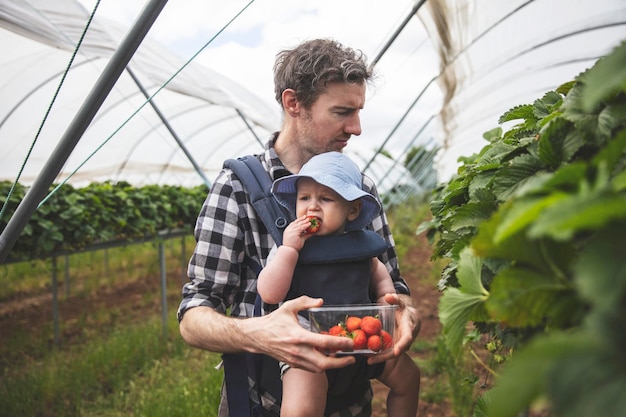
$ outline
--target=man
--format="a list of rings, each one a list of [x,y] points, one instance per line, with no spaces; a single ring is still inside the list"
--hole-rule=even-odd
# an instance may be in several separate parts
[[[347,350],[353,346],[350,338],[339,338],[308,332],[298,324],[297,311],[320,306],[323,300],[302,297],[289,301],[268,315],[253,318],[253,307],[256,296],[256,274],[245,261],[249,258],[263,265],[274,242],[252,207],[240,181],[230,170],[223,170],[218,176],[202,207],[195,229],[197,244],[190,261],[188,272],[190,280],[183,288],[183,297],[178,313],[181,335],[189,345],[216,352],[250,352],[266,354],[293,367],[315,372],[347,366],[355,361],[353,356],[333,357],[323,355],[319,350]],[[359,114],[364,105],[367,82],[373,77],[362,54],[331,40],[312,40],[278,54],[274,70],[276,99],[283,109],[282,130],[272,135],[263,154],[257,155],[273,180],[299,171],[312,156],[329,151],[342,151],[352,135],[361,135]],[[420,321],[405,282],[400,276],[392,237],[383,212],[371,222],[370,228],[379,233],[390,243],[390,249],[380,257],[392,276],[397,294],[388,296],[386,302],[399,305],[397,336],[393,351],[370,357],[369,363],[380,363],[407,350],[419,331]],[[371,388],[341,410],[340,415],[365,416],[371,412]],[[264,396],[262,405],[270,415],[278,415],[280,408],[275,398]],[[363,188],[376,196],[375,186],[370,178],[364,177]],[[223,397],[219,416],[228,416],[226,403]],[[231,317],[224,315],[229,307]]]

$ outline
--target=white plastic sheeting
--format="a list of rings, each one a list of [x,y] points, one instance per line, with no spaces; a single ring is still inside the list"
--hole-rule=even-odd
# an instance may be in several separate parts
[[[165,48],[146,37],[128,66],[139,82],[134,81],[129,72],[124,72],[76,147],[57,180],[62,181],[74,173],[68,182],[81,185],[94,181],[125,180],[135,184],[164,183],[188,185],[201,183],[201,178],[141,91],[146,90],[148,97],[156,93],[153,101],[198,164],[205,169],[207,178],[214,176],[222,160],[233,154],[261,148],[260,144],[278,125],[277,109],[269,108],[255,96],[232,80],[192,62],[173,78],[186,62]],[[22,166],[89,17],[89,13],[75,0],[0,0],[0,46],[2,53],[0,60],[0,145],[2,152],[0,167],[0,180],[14,180]],[[128,30],[113,22],[94,18],[24,168],[19,182],[31,184],[72,120]]]
[[[431,1],[418,13],[440,53],[441,75],[436,76],[445,98],[439,113],[439,126],[436,136],[442,148],[438,158],[438,169],[441,180],[446,180],[456,172],[458,156],[470,156],[488,143],[481,138],[483,133],[498,126],[498,117],[516,105],[531,103],[548,91],[553,90],[593,65],[600,57],[604,56],[626,38],[626,2],[622,0],[441,0]]]
[[[386,88],[374,94],[374,100],[385,94],[410,97],[384,109],[390,132],[367,137],[367,132],[347,149],[384,192],[402,182],[411,184],[411,175],[401,165],[412,146],[443,146],[436,160],[441,182],[447,180],[456,170],[457,158],[477,152],[485,143],[481,134],[497,125],[498,117],[512,106],[527,103],[577,75],[626,38],[626,2],[619,0],[428,0],[401,35],[398,44],[410,34],[416,56],[390,63],[387,56],[380,63]],[[92,181],[125,180],[138,185],[148,183],[193,185],[201,183],[201,178],[139,89],[145,88],[155,104],[210,181],[226,158],[258,151],[269,133],[279,127],[280,113],[231,79],[193,62],[173,78],[185,61],[147,36],[128,66],[140,85],[125,71],[70,157],[56,182],[67,180],[78,187]],[[31,146],[90,15],[76,0],[0,0],[0,150],[0,180],[15,180],[27,155],[29,159],[20,176],[20,183],[32,184],[129,28],[95,17],[32,151]],[[370,153],[373,147],[390,153],[397,161]],[[368,104],[362,117],[371,120],[372,105]],[[407,0],[407,10],[417,3]],[[393,68],[403,68],[398,76]],[[366,51],[371,59],[374,51]]]

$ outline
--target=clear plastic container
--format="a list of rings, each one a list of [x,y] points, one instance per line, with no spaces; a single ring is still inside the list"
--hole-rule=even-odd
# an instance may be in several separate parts
[[[363,304],[361,305],[344,305],[340,306],[326,305],[321,307],[309,309],[310,330],[317,333],[330,334],[341,337],[349,337],[354,340],[355,348],[351,351],[331,352],[337,354],[375,354],[390,349],[393,345],[393,337],[395,325],[395,316],[397,305]]]

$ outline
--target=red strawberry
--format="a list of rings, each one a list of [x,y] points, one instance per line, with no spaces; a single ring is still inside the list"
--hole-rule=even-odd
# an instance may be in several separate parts
[[[332,326],[329,330],[329,334],[335,336],[346,336],[347,334],[346,330],[340,325],[334,325],[336,326]]]
[[[381,330],[381,336],[383,343],[383,348],[386,349],[390,349],[393,345],[393,339],[391,335],[386,331],[385,330]]]
[[[379,335],[382,328],[382,324],[380,320],[372,316],[364,316],[361,321],[361,327],[369,336],[374,335]]]
[[[352,332],[352,336],[354,344],[354,348],[355,350],[359,350],[367,348],[368,340],[367,341],[367,336],[363,330],[357,329]]]
[[[347,318],[345,323],[347,331],[351,332],[355,330],[360,328],[361,322],[361,318],[355,316],[351,316]]]
[[[383,346],[383,342],[382,338],[378,335],[373,335],[368,337],[367,343],[367,347],[374,352],[378,352],[382,350]]]
[[[311,216],[307,216],[308,221],[309,219],[310,225],[305,231],[307,234],[314,234],[318,232],[321,226],[322,222],[320,218],[316,216],[310,215]]]

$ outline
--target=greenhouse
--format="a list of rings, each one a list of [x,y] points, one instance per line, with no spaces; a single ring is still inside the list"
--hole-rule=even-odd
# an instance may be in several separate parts
[[[351,138],[345,151],[374,182],[392,229],[400,263],[414,301],[432,300],[421,304],[422,329],[409,352],[422,370],[418,415],[572,417],[623,413],[626,385],[623,349],[626,266],[620,252],[626,221],[626,3],[618,0],[405,0],[383,5],[374,0],[318,1],[248,1],[0,0],[0,95],[0,284],[0,331],[3,335],[0,405],[12,415],[216,415],[222,374],[214,370],[220,356],[187,346],[179,337],[175,314],[194,242],[193,229],[201,206],[225,160],[262,152],[270,135],[281,129],[281,110],[274,98],[272,68],[276,53],[310,38],[331,38],[364,52],[375,75],[359,115],[362,133]],[[371,416],[387,415],[383,395],[375,387]],[[175,368],[198,368],[188,379]],[[588,388],[574,381],[587,377],[596,387]],[[539,381],[524,370],[531,365]]]

